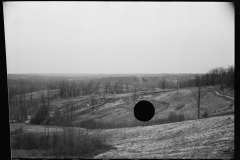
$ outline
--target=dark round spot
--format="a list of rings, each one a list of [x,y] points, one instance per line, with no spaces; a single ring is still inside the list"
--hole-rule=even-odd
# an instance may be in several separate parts
[[[155,113],[155,109],[152,103],[148,101],[144,100],[143,100],[141,101],[140,101],[135,105],[134,110],[134,114],[135,118],[139,120],[139,121],[143,121],[144,122],[148,121],[152,119]]]

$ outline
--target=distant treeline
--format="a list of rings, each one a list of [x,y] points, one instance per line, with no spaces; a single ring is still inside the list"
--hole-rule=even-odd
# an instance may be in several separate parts
[[[63,98],[65,97],[69,97],[81,95],[86,95],[99,92],[111,94],[115,93],[117,94],[122,93],[133,92],[135,88],[137,91],[148,88],[151,89],[158,87],[159,88],[175,88],[175,80],[179,77],[194,77],[194,74],[182,74],[184,75],[178,74],[175,75],[171,74],[167,74],[145,77],[143,78],[139,76],[108,76],[100,77],[94,76],[87,77],[87,74],[85,77],[69,76],[71,77],[63,76],[40,75],[26,74],[27,75],[22,74],[18,75],[14,74],[15,75],[8,75],[8,89],[9,99],[13,98],[14,96],[44,90],[48,90],[60,89],[59,96]]]
[[[118,94],[151,89],[160,88],[162,89],[180,87],[178,88],[190,87],[194,87],[195,83],[194,81],[196,74],[159,74],[154,77],[153,75],[149,76],[122,76],[106,76],[101,77],[93,76],[87,77],[87,75],[82,77],[74,76],[61,76],[41,75],[28,74],[24,75],[8,75],[8,89],[9,99],[13,98],[14,96],[44,90],[51,90],[60,89],[59,96],[62,98],[73,97],[81,95],[86,95],[94,93],[114,94],[114,93]],[[224,68],[220,67],[212,69],[205,74],[201,74],[201,79],[202,85],[206,86],[213,85],[220,85],[223,90],[227,87],[233,89],[234,87],[234,66],[229,66],[228,68]]]
[[[234,89],[234,66],[230,66],[226,68],[220,67],[212,69],[205,74],[193,74],[181,76],[180,74],[166,76],[164,77],[160,76],[152,77],[154,76],[149,77],[145,76],[141,77],[134,76],[118,77],[107,77],[91,79],[88,81],[61,81],[59,89],[60,89],[60,94],[61,98],[74,97],[78,95],[86,95],[94,93],[99,94],[97,93],[112,94],[119,94],[139,91],[144,90],[152,90],[157,88],[164,89],[176,88],[195,87],[196,85],[196,76],[200,76],[201,86],[210,86],[220,85],[220,88],[223,92],[225,88]]]
[[[93,76],[87,77],[87,75],[84,77],[71,76],[69,77],[65,76],[35,75],[8,75],[8,93],[10,112],[10,116],[14,117],[20,121],[26,120],[28,115],[32,115],[36,111],[39,106],[49,106],[50,100],[57,98],[66,98],[95,94],[113,94],[134,93],[139,91],[154,90],[157,88],[164,90],[164,89],[179,88],[192,87],[196,86],[195,76],[198,74],[171,74],[164,76],[160,75],[152,76],[118,76],[120,77],[111,76],[97,77],[93,78]],[[221,67],[212,69],[205,74],[198,75],[200,78],[202,86],[219,85],[222,92],[226,88],[234,89],[234,66],[230,66],[226,69]],[[38,92],[38,91],[46,90],[43,92]]]
[[[220,67],[212,69],[205,74],[201,75],[199,75],[200,77],[202,87],[203,86],[211,86],[220,85],[221,92],[222,90],[223,92],[225,88],[234,89],[234,78],[235,70],[234,66],[230,66],[226,68]],[[180,79],[178,82],[178,84],[179,88],[190,87],[194,87],[195,85],[195,78],[191,79]]]

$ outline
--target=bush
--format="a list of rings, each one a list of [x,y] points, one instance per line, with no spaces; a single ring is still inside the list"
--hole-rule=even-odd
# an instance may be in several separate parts
[[[14,130],[11,130],[11,135],[20,134],[24,133],[23,132],[23,127],[22,126]]]
[[[143,122],[136,120],[135,120],[131,122],[113,123],[107,122],[103,122],[95,121],[94,119],[90,119],[86,120],[74,125],[74,126],[79,127],[90,129],[106,129],[117,128],[130,127],[143,126],[147,126],[161,124],[177,122],[184,121],[185,119],[184,114],[177,114],[174,112],[170,112],[168,118],[164,119],[157,119],[151,120],[147,122]]]
[[[43,125],[50,125],[51,121],[52,123],[52,118],[49,116],[48,115],[44,121],[43,120]]]
[[[68,126],[68,127],[72,126],[72,120],[70,116],[65,114],[66,113],[62,113],[58,110],[59,111],[56,111],[54,115],[52,116],[54,117],[47,116],[43,122],[44,125],[52,125],[52,124],[60,126]]]
[[[42,106],[37,110],[35,114],[30,121],[30,123],[36,124],[40,124],[44,122],[44,120],[48,117],[49,113],[49,110],[47,106],[44,105]]]
[[[174,122],[178,122],[186,120],[185,119],[183,114],[177,114],[174,112],[170,112],[170,113],[167,119],[167,122],[171,122],[169,123]]]
[[[204,118],[210,117],[209,116],[207,112],[206,110],[202,116]]]

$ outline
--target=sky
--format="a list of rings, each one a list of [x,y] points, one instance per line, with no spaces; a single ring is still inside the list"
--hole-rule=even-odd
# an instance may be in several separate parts
[[[234,64],[234,10],[231,2],[3,2],[7,69],[7,73],[23,74],[30,73],[75,73],[118,74],[145,73],[149,74],[170,73],[205,73],[211,69],[217,67],[227,67]]]

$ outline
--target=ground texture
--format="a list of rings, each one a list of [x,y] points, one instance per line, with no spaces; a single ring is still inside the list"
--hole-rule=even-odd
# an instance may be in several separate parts
[[[97,129],[89,130],[77,127],[73,127],[74,131],[78,132],[80,130],[88,131],[91,134],[100,133],[107,137],[107,140],[114,148],[98,154],[93,158],[161,158],[210,158],[233,158],[234,150],[234,102],[233,98],[224,96],[214,91],[208,92],[202,106],[211,116],[219,115],[219,116],[196,120],[197,110],[194,100],[191,96],[191,89],[181,89],[177,94],[175,90],[154,94],[147,94],[137,99],[135,103],[141,98],[151,101],[155,108],[155,114],[154,119],[159,119],[166,118],[171,111],[178,113],[184,114],[186,119],[194,119],[181,122],[159,125],[112,129]],[[95,97],[96,104],[89,104],[89,97],[81,97],[63,100],[56,100],[52,101],[51,105],[53,109],[66,110],[67,114],[73,114],[76,123],[89,119],[93,119],[97,121],[115,123],[132,122],[136,120],[133,114],[134,101],[131,93],[130,94],[114,95],[106,97]],[[62,132],[64,128],[56,126],[33,125],[27,124],[16,124],[10,124],[10,129],[13,130],[21,126],[27,131],[34,132],[43,132],[47,129],[50,131],[57,131]],[[45,157],[43,151],[34,151],[12,150],[13,157]],[[73,106],[74,111],[70,112],[71,106]],[[220,116],[222,114],[227,116]]]
[[[95,158],[222,158],[233,158],[234,150],[234,116],[232,115],[230,116],[214,117],[206,119],[192,120],[181,122],[169,124],[150,126],[129,128],[113,129],[105,130],[101,133],[109,135],[109,141],[114,145],[115,149],[110,150],[104,153],[95,156]]]

